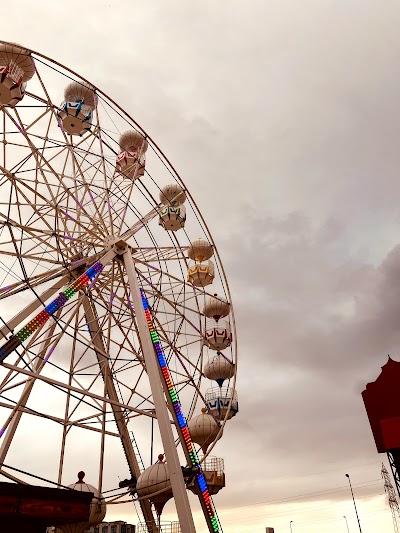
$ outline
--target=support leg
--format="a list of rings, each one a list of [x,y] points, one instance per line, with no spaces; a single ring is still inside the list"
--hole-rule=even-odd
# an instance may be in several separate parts
[[[89,328],[92,341],[103,377],[108,397],[118,403],[119,400],[109,365],[108,359],[104,355],[106,351],[100,326],[95,306],[85,294],[82,300],[87,322],[90,326]],[[112,404],[113,415],[120,435],[121,435],[121,441],[131,474],[138,478],[141,473],[131,440],[122,409],[118,405]],[[140,503],[146,523],[151,524],[153,531],[157,531],[149,500],[142,500]]]
[[[395,483],[398,495],[400,496],[400,449],[394,449],[387,452],[387,454],[392,473]]]
[[[140,291],[133,258],[129,248],[124,255],[124,261],[130,288],[132,300],[136,314],[136,319],[140,337],[140,340],[155,407],[162,440],[167,461],[171,484],[179,520],[182,532],[187,533],[195,533],[195,528],[188,498],[188,496],[174,439],[167,405],[161,380],[160,381],[158,364],[156,360],[155,353],[143,310]]]
[[[26,405],[36,380],[35,378],[30,378],[26,383],[20,398],[8,420],[8,427],[0,448],[0,464],[3,464],[22,415],[22,409]],[[40,374],[45,364],[45,356],[56,326],[56,322],[54,321],[48,325],[46,333],[39,350],[38,355],[33,365],[33,372]]]

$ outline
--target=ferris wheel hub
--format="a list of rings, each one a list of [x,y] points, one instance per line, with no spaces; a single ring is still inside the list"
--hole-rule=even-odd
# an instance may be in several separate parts
[[[119,236],[109,236],[104,240],[104,244],[105,250],[109,250],[113,249],[117,255],[121,255],[125,253],[128,249],[128,245],[126,241],[124,240]]]

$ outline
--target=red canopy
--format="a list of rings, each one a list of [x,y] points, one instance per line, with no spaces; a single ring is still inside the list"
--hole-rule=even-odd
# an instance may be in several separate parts
[[[394,361],[389,357],[388,361],[382,368],[382,370],[376,381],[368,384],[362,394],[367,413],[377,449],[379,453],[385,453],[389,451],[400,447],[400,362]]]

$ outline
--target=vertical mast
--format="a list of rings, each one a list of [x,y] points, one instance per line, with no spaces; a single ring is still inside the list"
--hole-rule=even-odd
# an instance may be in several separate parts
[[[396,493],[391,482],[389,473],[382,462],[382,467],[381,474],[384,481],[384,485],[385,491],[388,495],[389,505],[391,510],[393,522],[394,530],[395,533],[400,533],[400,511],[398,502],[396,497]]]
[[[163,387],[160,379],[158,366],[153,345],[143,309],[141,296],[133,258],[129,247],[124,254],[124,261],[130,288],[132,300],[134,307],[142,351],[150,384],[152,395],[165,454],[167,461],[171,484],[181,529],[185,533],[195,533],[195,528],[189,502],[186,488],[172,430],[169,411],[167,405]]]

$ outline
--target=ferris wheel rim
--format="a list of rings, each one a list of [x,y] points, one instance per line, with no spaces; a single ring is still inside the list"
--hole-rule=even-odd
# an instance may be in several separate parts
[[[172,164],[165,155],[157,144],[137,122],[116,102],[100,89],[78,73],[45,55],[28,48],[23,47],[28,51],[34,55],[48,61],[50,65],[54,64],[75,76],[80,80],[91,85],[100,94],[126,117],[150,142],[155,151],[162,156],[163,161],[172,172],[175,179],[181,183],[190,200],[193,210],[200,218],[202,228],[213,248],[218,261],[218,266],[220,269],[220,275],[224,283],[224,288],[231,304],[232,302],[231,295],[229,286],[224,267],[219,254],[216,244],[199,208],[190,192]],[[231,309],[231,323],[234,334],[233,339],[235,358],[235,373],[232,382],[233,389],[236,387],[237,371],[237,344],[236,325],[234,312],[232,304]],[[228,411],[221,423],[221,428],[217,437],[208,451],[203,460],[210,454],[223,430],[223,428],[228,418]],[[182,249],[181,243],[177,242],[178,249]],[[7,41],[0,41],[0,43],[9,44]]]
[[[203,216],[190,191],[179,174],[174,166],[159,146],[147,132],[135,119],[110,96],[86,78],[74,70],[58,61],[48,56],[29,47],[18,44],[20,46],[29,52],[45,60],[58,66],[89,85],[110,102],[138,128],[150,142],[155,149],[159,152],[167,164],[172,170],[178,180],[183,186],[197,212],[206,231],[207,236],[212,245],[218,260],[228,297],[231,304],[231,312],[233,332],[234,332],[233,338],[234,346],[236,371],[234,376],[232,385],[234,389],[236,388],[238,356],[238,346],[236,322],[234,308],[232,301],[231,293],[224,266],[217,247],[207,224]],[[0,39],[0,44],[17,44],[5,41]],[[224,420],[224,425],[227,420],[227,415]]]
[[[234,317],[234,313],[229,285],[227,282],[226,274],[216,245],[211,233],[205,220],[189,189],[188,188],[174,166],[159,146],[141,125],[123,108],[110,96],[86,78],[72,69],[42,53],[20,44],[17,45],[20,46],[29,52],[58,66],[94,88],[95,90],[110,102],[121,112],[144,134],[145,138],[149,140],[154,148],[159,152],[167,164],[172,170],[179,182],[180,181],[194,206],[196,208],[196,212],[200,215],[201,221],[205,228],[211,244],[212,244],[221,265],[224,279],[231,304],[232,314]],[[0,39],[0,44],[16,44],[6,41]]]

